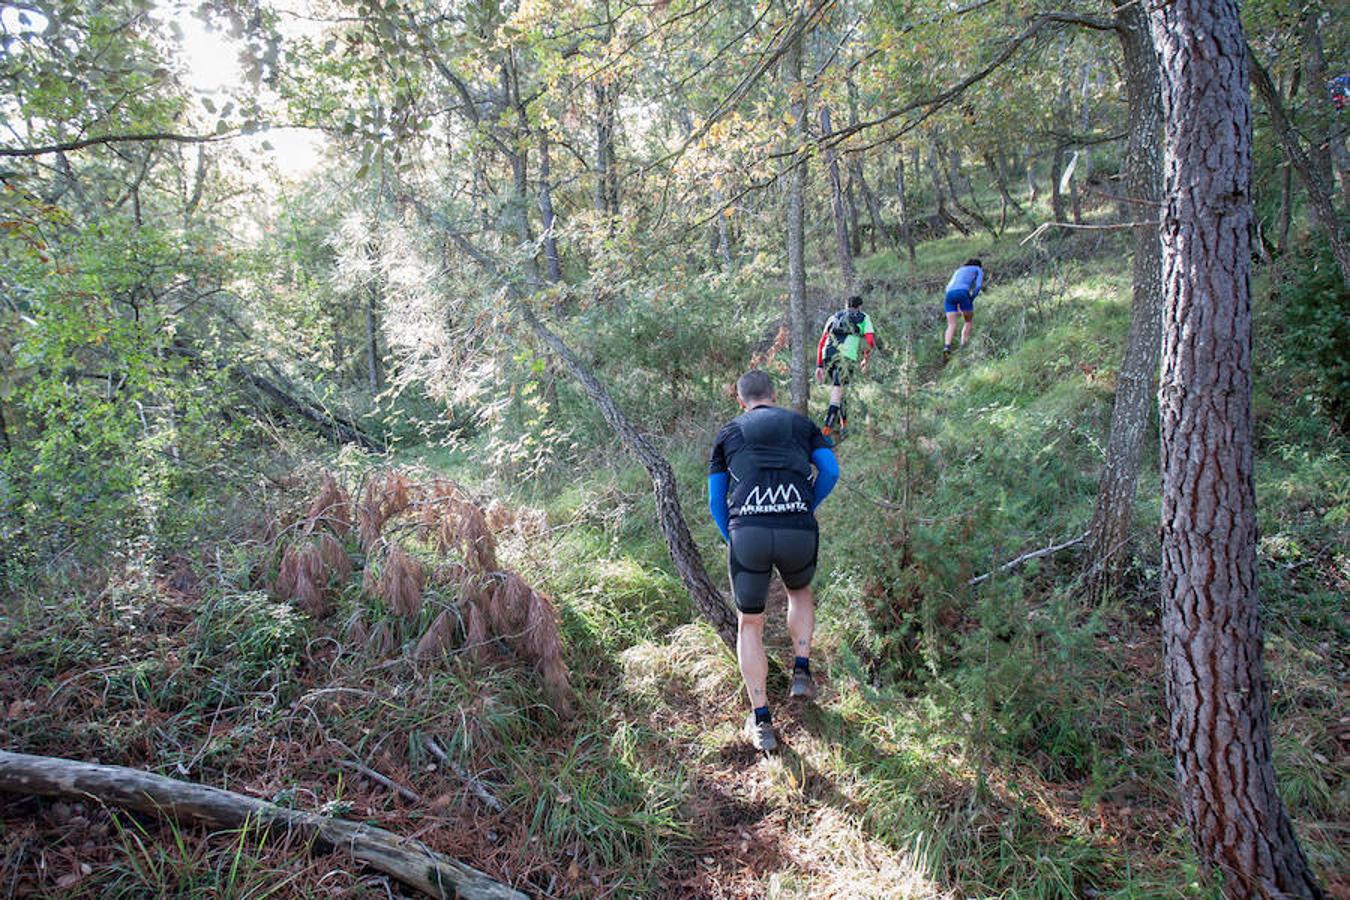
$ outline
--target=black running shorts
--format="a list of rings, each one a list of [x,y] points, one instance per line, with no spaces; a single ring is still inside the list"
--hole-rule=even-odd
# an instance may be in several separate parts
[[[728,554],[730,579],[737,607],[742,613],[757,614],[764,612],[772,571],[777,569],[786,587],[796,589],[807,587],[812,581],[817,564],[818,532],[816,528],[789,528],[743,525],[731,528]]]
[[[844,357],[840,354],[833,357],[826,364],[826,373],[832,386],[846,386],[851,382],[857,367],[856,361]]]

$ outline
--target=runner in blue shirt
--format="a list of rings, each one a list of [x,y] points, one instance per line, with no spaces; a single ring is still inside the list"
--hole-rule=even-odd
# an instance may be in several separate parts
[[[960,340],[960,348],[964,349],[969,339],[973,317],[973,301],[982,288],[984,277],[981,261],[977,258],[971,258],[956,270],[947,284],[944,307],[947,323],[944,339],[943,356],[944,362],[950,357],[958,319],[958,315],[964,319]]]

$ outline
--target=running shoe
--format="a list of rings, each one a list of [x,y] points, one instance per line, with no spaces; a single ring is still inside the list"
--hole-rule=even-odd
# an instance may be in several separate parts
[[[756,721],[754,712],[752,711],[748,714],[744,731],[755,749],[766,752],[770,752],[777,749],[778,743],[772,723],[768,721],[760,723]]]
[[[794,669],[789,694],[789,698],[797,698],[811,701],[816,695],[816,687],[811,675],[802,669]]]

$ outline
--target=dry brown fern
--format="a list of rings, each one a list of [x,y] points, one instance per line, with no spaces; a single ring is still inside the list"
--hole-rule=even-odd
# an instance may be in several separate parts
[[[325,473],[321,482],[319,490],[311,502],[304,516],[306,533],[312,530],[319,523],[325,524],[338,536],[345,536],[352,528],[352,517],[350,496],[338,483],[335,477],[330,473]]]
[[[484,610],[491,633],[507,641],[519,656],[534,664],[543,677],[550,703],[560,716],[570,716],[572,712],[572,695],[567,668],[562,658],[562,647],[555,613],[551,603],[545,596],[534,590],[516,573],[508,571],[496,574],[486,594]]]
[[[290,546],[284,551],[274,589],[274,596],[282,600],[293,600],[302,611],[316,618],[322,618],[333,611],[329,598],[327,570],[320,549],[314,544],[309,542]]]
[[[397,615],[411,619],[420,611],[425,577],[424,569],[420,563],[396,545],[390,545],[380,566],[374,593]],[[368,575],[365,582],[371,581]]]
[[[433,621],[415,647],[413,654],[415,659],[425,661],[439,658],[449,652],[454,647],[455,622],[448,611],[442,611]]]
[[[363,550],[370,552],[380,538],[384,526],[390,518],[407,510],[413,500],[413,486],[408,477],[394,470],[373,477],[367,482],[357,509],[358,534]]]
[[[335,574],[340,582],[344,582],[352,576],[353,568],[352,562],[346,551],[338,540],[330,534],[324,533],[318,538],[317,545],[318,552],[329,573]]]

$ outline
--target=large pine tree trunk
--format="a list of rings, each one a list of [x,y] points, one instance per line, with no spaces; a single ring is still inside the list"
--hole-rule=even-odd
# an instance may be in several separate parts
[[[856,279],[854,271],[851,247],[844,205],[840,173],[836,152],[829,140],[832,133],[830,107],[822,103],[820,110],[821,137],[825,147],[824,159],[828,177],[836,243],[837,258],[846,295],[854,290]]]
[[[1269,702],[1262,664],[1262,639],[1258,608],[1251,402],[1250,290],[1251,172],[1251,115],[1247,89],[1247,53],[1234,0],[1175,0],[1154,10],[1151,23],[1159,60],[1166,135],[1164,209],[1162,229],[1164,295],[1162,361],[1159,398],[1163,486],[1161,527],[1164,663],[1172,749],[1182,808],[1200,858],[1221,872],[1227,897],[1321,897],[1277,791],[1269,731]]]
[[[788,157],[787,196],[787,214],[788,310],[790,361],[790,400],[792,408],[803,415],[807,413],[809,394],[809,379],[807,367],[807,323],[805,287],[804,232],[805,196],[807,177],[807,86],[802,79],[802,38],[798,37],[785,52],[781,62],[781,82],[788,98],[789,112],[794,124],[788,128],[786,144],[795,154]],[[797,16],[803,15],[800,7]]]
[[[1137,227],[1134,231],[1131,322],[1117,383],[1111,430],[1088,539],[1092,592],[1097,595],[1116,583],[1127,554],[1139,470],[1152,407],[1159,355],[1162,297],[1160,246],[1157,227]],[[1114,9],[1117,35],[1121,43],[1127,102],[1128,129],[1124,179],[1125,196],[1137,202],[1127,215],[1135,221],[1155,217],[1162,179],[1159,139],[1161,123],[1158,68],[1146,14],[1138,4],[1127,3]]]

